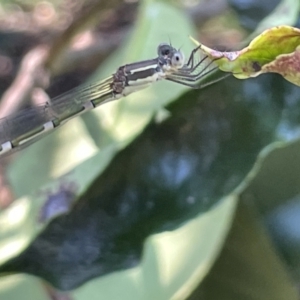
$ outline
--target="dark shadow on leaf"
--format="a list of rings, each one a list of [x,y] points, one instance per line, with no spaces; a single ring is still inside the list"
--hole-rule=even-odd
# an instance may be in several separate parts
[[[22,254],[3,265],[0,269],[0,273],[15,272],[23,272],[42,277],[61,290],[72,289],[84,283],[89,279],[115,271],[136,266],[141,259],[144,240],[151,234],[168,230],[174,230],[183,222],[205,212],[221,198],[232,191],[245,177],[253,165],[258,154],[262,148],[274,140],[274,132],[280,119],[283,104],[282,100],[281,79],[271,76],[261,76],[260,78],[243,82],[231,78],[203,90],[189,92],[166,108],[172,113],[170,118],[159,124],[152,122],[134,142],[116,156],[109,166],[94,182],[73,208],[70,214],[56,218],[47,227]],[[253,85],[249,90],[248,82]],[[274,85],[273,89],[267,88]]]

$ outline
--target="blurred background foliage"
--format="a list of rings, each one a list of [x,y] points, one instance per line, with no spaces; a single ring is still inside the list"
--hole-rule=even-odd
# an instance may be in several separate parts
[[[205,89],[193,91],[169,82],[160,82],[147,89],[74,119],[60,129],[27,148],[0,161],[0,299],[79,299],[210,299],[214,300],[239,299],[299,299],[300,261],[299,249],[300,245],[300,107],[299,88],[287,82],[278,75],[269,74],[243,81],[231,77]],[[299,0],[238,0],[160,1],[156,0],[134,1],[106,0],[0,1],[0,6],[0,113],[1,117],[30,105],[35,105],[84,82],[103,79],[122,64],[155,57],[157,44],[170,41],[188,55],[193,46],[187,36],[192,35],[204,44],[217,49],[241,49],[248,37],[259,34],[262,28],[278,25],[299,25]]]

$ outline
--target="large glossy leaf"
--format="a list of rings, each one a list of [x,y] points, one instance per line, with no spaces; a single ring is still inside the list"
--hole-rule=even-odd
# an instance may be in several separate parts
[[[280,299],[296,300],[300,298],[295,284],[287,272],[287,268],[281,260],[266,232],[263,227],[263,223],[259,221],[258,215],[254,210],[252,205],[244,201],[239,205],[232,227],[220,256],[216,261],[214,266],[209,274],[195,292],[187,299],[192,300],[200,299],[213,300],[217,299],[228,300],[234,299],[253,300],[282,300]]]
[[[282,257],[288,266],[292,276],[298,281],[300,277],[300,258],[299,254],[300,236],[300,212],[299,208],[300,178],[300,141],[288,144],[279,143],[274,147],[266,150],[265,154],[266,156],[262,166],[251,183],[245,190],[242,195],[243,198],[255,204],[264,217],[268,229]]]
[[[279,205],[272,210],[268,211],[265,215],[265,223],[268,229],[271,233],[272,238],[280,253],[289,268],[291,276],[297,283],[300,278],[300,255],[299,251],[300,243],[300,230],[299,232],[300,224],[300,203],[299,190],[296,196],[289,198],[285,195],[286,197],[281,205]],[[261,199],[259,198],[255,200],[261,205]]]
[[[278,139],[277,130],[283,119],[281,115],[283,107],[284,85],[278,78],[266,77],[264,81],[243,82],[241,86],[237,80],[228,80],[218,85],[218,89],[212,88],[198,92],[190,92],[168,107],[172,117],[159,124],[154,123],[133,143],[116,156],[103,174],[96,179],[83,195],[70,214],[53,220],[33,244],[18,257],[4,264],[1,271],[28,272],[45,278],[53,284],[63,289],[72,288],[81,284],[91,278],[118,270],[132,267],[140,261],[144,240],[153,233],[177,228],[184,221],[206,211],[221,198],[240,184],[253,165],[260,150],[271,142]],[[272,94],[266,92],[271,82],[279,89],[272,90]],[[44,261],[43,266],[37,265],[37,261]],[[34,210],[41,212],[46,206]]]
[[[110,276],[92,281],[88,284],[72,293],[72,298],[77,300],[90,299],[138,300],[155,299],[184,299],[197,284],[206,275],[219,251],[230,225],[235,208],[236,201],[233,198],[229,197],[222,201],[219,205],[205,214],[199,216],[173,232],[166,232],[152,236],[145,244],[145,251],[141,265],[129,271],[118,272]],[[118,283],[118,289],[115,288],[116,282]]]

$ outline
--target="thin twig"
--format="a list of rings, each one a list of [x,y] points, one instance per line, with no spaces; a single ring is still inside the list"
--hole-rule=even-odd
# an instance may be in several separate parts
[[[23,59],[18,73],[15,79],[11,85],[5,92],[2,97],[0,108],[0,118],[4,117],[16,111],[25,100],[28,99],[35,87],[43,87],[47,86],[49,77],[46,73],[43,67],[44,62],[47,55],[47,47],[39,46],[27,53]]]

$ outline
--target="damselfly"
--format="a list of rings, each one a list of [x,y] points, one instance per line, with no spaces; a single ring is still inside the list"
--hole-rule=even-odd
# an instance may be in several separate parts
[[[182,52],[168,44],[163,43],[158,46],[156,58],[125,65],[118,68],[115,73],[102,81],[76,88],[53,99],[44,105],[28,108],[0,120],[0,156],[10,153],[14,150],[34,142],[45,134],[54,130],[72,118],[97,107],[102,104],[118,99],[145,88],[155,81],[164,79],[194,88],[200,88],[198,81],[216,69],[212,62],[206,55],[198,61],[195,57],[199,47],[192,51],[186,64],[184,64],[184,56]]]

